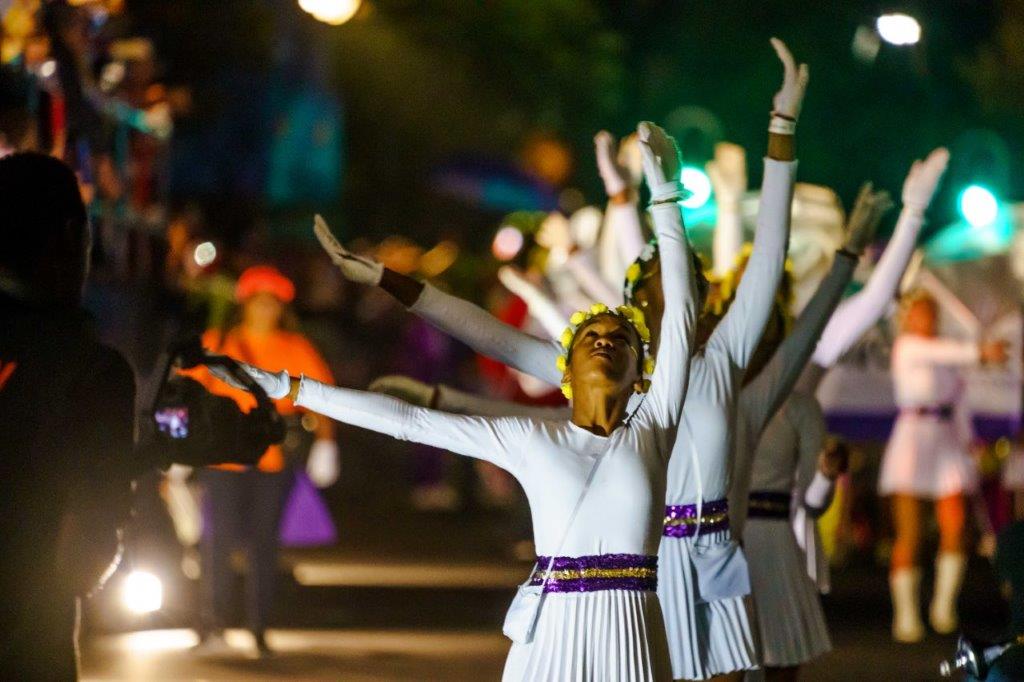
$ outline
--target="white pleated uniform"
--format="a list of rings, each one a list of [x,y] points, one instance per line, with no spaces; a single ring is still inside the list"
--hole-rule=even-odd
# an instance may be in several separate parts
[[[764,664],[773,667],[798,666],[828,652],[831,644],[816,585],[808,574],[803,553],[797,544],[789,518],[754,518],[747,518],[742,537],[750,562],[750,573],[759,623]],[[825,425],[820,406],[813,397],[798,391],[791,394],[781,409],[772,419],[762,435],[754,461],[750,490],[783,493],[799,496],[810,483],[816,470],[818,456],[824,443]]]
[[[457,415],[409,405],[391,397],[329,386],[303,378],[295,404],[348,423],[488,461],[510,472],[524,488],[532,514],[535,542],[539,554],[577,557],[607,554],[656,555],[661,536],[667,472],[685,397],[696,308],[691,258],[682,229],[679,207],[667,204],[653,209],[659,229],[663,269],[675,275],[664,282],[665,299],[664,330],[651,389],[626,425],[604,438],[566,421],[523,417],[486,417]],[[511,681],[662,681],[672,679],[662,614],[656,593],[625,589],[576,593],[549,593],[545,598],[532,642],[512,644],[503,679]],[[597,457],[604,456],[564,544],[560,544],[573,510]],[[674,220],[657,220],[658,213],[675,214]]]
[[[979,346],[974,342],[901,334],[894,343],[891,363],[896,403],[901,410],[897,418],[883,457],[878,489],[880,495],[907,494],[929,499],[936,499],[954,494],[972,492],[977,488],[978,476],[976,465],[970,453],[972,433],[969,416],[962,401],[963,383],[959,368],[979,363]],[[919,408],[936,409],[945,406],[953,407],[953,413],[949,418],[934,414],[918,414],[913,411]]]
[[[736,401],[745,368],[763,332],[783,270],[788,231],[791,196],[797,163],[766,159],[761,204],[754,250],[738,289],[736,299],[703,351],[693,356],[685,410],[687,425],[681,425],[669,469],[666,505],[695,504],[702,491],[704,502],[725,498],[729,487]],[[659,587],[672,661],[673,676],[677,679],[703,679],[720,674],[757,667],[758,659],[754,629],[751,623],[746,560],[728,530],[702,535],[696,564],[693,538],[664,538],[659,553]],[[446,295],[428,285],[410,310],[477,351],[557,386],[562,378],[554,363],[560,351],[557,342],[535,338],[497,320],[474,305]],[[683,229],[678,211],[652,211],[657,235]],[[671,338],[663,323],[661,347]],[[657,367],[661,368],[663,350],[659,349]],[[699,456],[693,458],[691,442]],[[662,273],[666,271],[662,252]]]

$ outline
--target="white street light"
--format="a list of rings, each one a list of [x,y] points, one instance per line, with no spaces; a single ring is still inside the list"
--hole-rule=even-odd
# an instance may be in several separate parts
[[[890,13],[879,16],[876,22],[876,28],[881,38],[890,44],[900,46],[917,44],[921,36],[921,26],[915,18],[901,13]]]
[[[299,7],[318,20],[331,25],[341,25],[353,17],[361,6],[361,0],[298,0]]]

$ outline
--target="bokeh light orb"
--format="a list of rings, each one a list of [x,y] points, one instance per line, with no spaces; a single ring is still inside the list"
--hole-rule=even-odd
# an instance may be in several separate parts
[[[197,265],[201,267],[207,267],[215,261],[217,256],[217,250],[215,245],[211,241],[206,241],[196,245],[193,255],[194,260]]]
[[[693,193],[689,197],[681,202],[682,206],[689,209],[696,209],[705,205],[710,199],[712,192],[712,186],[709,176],[702,170],[696,167],[690,166],[684,166],[681,171],[681,180],[684,188]]]
[[[361,7],[361,0],[299,0],[299,7],[320,21],[335,26],[343,24],[352,18]]]
[[[524,237],[522,232],[516,227],[509,225],[504,225],[497,232],[492,243],[492,252],[496,259],[500,261],[508,261],[514,258],[522,250],[524,243]]]
[[[890,44],[899,46],[916,44],[921,38],[921,26],[915,18],[901,13],[889,13],[879,16],[876,22],[876,28],[881,38]]]
[[[980,185],[970,185],[961,192],[958,198],[958,209],[964,220],[974,227],[979,227],[991,224],[998,215],[999,208],[996,196],[988,189]]]
[[[125,578],[122,588],[122,600],[125,607],[131,612],[140,615],[157,611],[162,607],[163,593],[163,587],[160,579],[150,572],[139,570],[134,570]]]

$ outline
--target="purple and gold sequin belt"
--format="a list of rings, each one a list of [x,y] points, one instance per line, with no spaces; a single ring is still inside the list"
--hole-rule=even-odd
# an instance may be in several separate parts
[[[725,498],[706,502],[702,506],[700,520],[697,516],[697,504],[675,505],[669,505],[665,507],[665,515],[663,527],[663,537],[682,538],[725,530],[729,528],[728,502]]]
[[[655,591],[657,586],[657,556],[626,554],[604,554],[578,557],[555,557],[548,580],[543,582],[551,560],[551,556],[538,556],[536,566],[529,585],[538,586],[543,584],[545,593],[565,593],[610,590]]]

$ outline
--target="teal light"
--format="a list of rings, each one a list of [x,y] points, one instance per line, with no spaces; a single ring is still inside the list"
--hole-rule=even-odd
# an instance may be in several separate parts
[[[682,206],[687,209],[697,209],[702,207],[708,202],[711,197],[712,191],[712,185],[709,177],[703,170],[693,166],[684,166],[681,171],[681,180],[684,187],[693,194],[681,202]]]
[[[967,223],[976,228],[989,225],[995,221],[999,212],[999,207],[997,198],[990,190],[980,185],[974,184],[965,188],[960,194],[957,201],[958,211]]]

